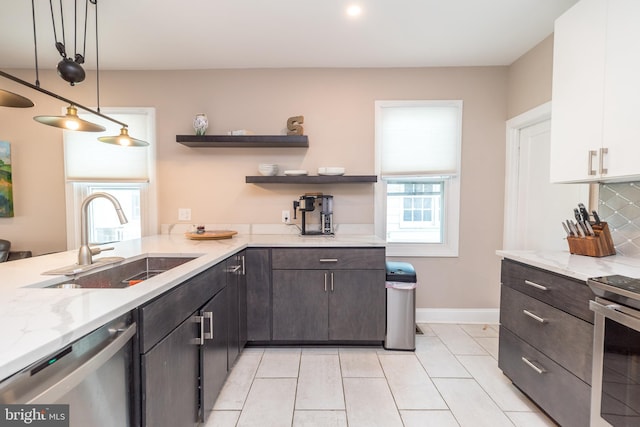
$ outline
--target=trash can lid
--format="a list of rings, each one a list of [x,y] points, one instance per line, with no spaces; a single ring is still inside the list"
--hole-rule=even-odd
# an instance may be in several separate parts
[[[416,282],[416,275],[414,267],[410,263],[402,262],[395,262],[387,261],[385,266],[386,266],[386,281],[405,282]]]

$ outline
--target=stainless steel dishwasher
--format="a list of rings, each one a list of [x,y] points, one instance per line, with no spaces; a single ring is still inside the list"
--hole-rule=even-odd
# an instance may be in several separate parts
[[[69,404],[69,426],[74,427],[119,427],[135,425],[133,405],[134,388],[133,375],[133,338],[136,332],[136,327],[131,314],[126,314],[114,320],[49,356],[38,361],[0,383],[0,404],[36,405]]]

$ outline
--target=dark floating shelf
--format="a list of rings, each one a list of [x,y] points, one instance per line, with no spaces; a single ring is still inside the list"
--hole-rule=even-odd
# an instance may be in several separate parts
[[[237,147],[241,148],[254,147],[270,148],[277,147],[308,147],[308,135],[205,135],[201,136],[191,135],[176,135],[176,142],[180,143],[186,146],[193,147]]]
[[[261,184],[268,184],[272,183],[277,184],[316,184],[339,183],[373,183],[377,182],[377,175],[351,175],[329,176],[310,176],[246,176],[246,183]]]

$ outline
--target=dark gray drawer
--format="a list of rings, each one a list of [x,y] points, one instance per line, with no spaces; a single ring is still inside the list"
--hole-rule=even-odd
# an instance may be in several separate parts
[[[499,365],[505,375],[557,422],[564,427],[584,427],[589,425],[591,387],[550,359],[518,338],[502,326],[500,332]],[[526,363],[523,358],[544,371],[539,373]]]
[[[593,313],[588,306],[588,301],[594,299],[594,295],[585,282],[574,279],[506,259],[502,263],[501,279],[503,286],[508,286],[589,322],[593,324]]]
[[[593,331],[593,325],[506,286],[501,286],[501,303],[500,319],[501,325],[514,333],[523,340],[561,365],[587,383],[591,384],[591,375]]]
[[[272,269],[278,269],[385,269],[385,248],[380,248],[274,248],[272,251]]]
[[[226,286],[224,262],[197,275],[165,294],[141,307],[139,311],[139,320],[140,350],[144,354],[219,291]]]

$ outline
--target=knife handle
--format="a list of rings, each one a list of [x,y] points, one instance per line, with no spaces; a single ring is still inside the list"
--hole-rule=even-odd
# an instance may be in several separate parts
[[[598,211],[593,210],[592,213],[594,220],[596,225],[600,225],[601,221],[597,212]]]

